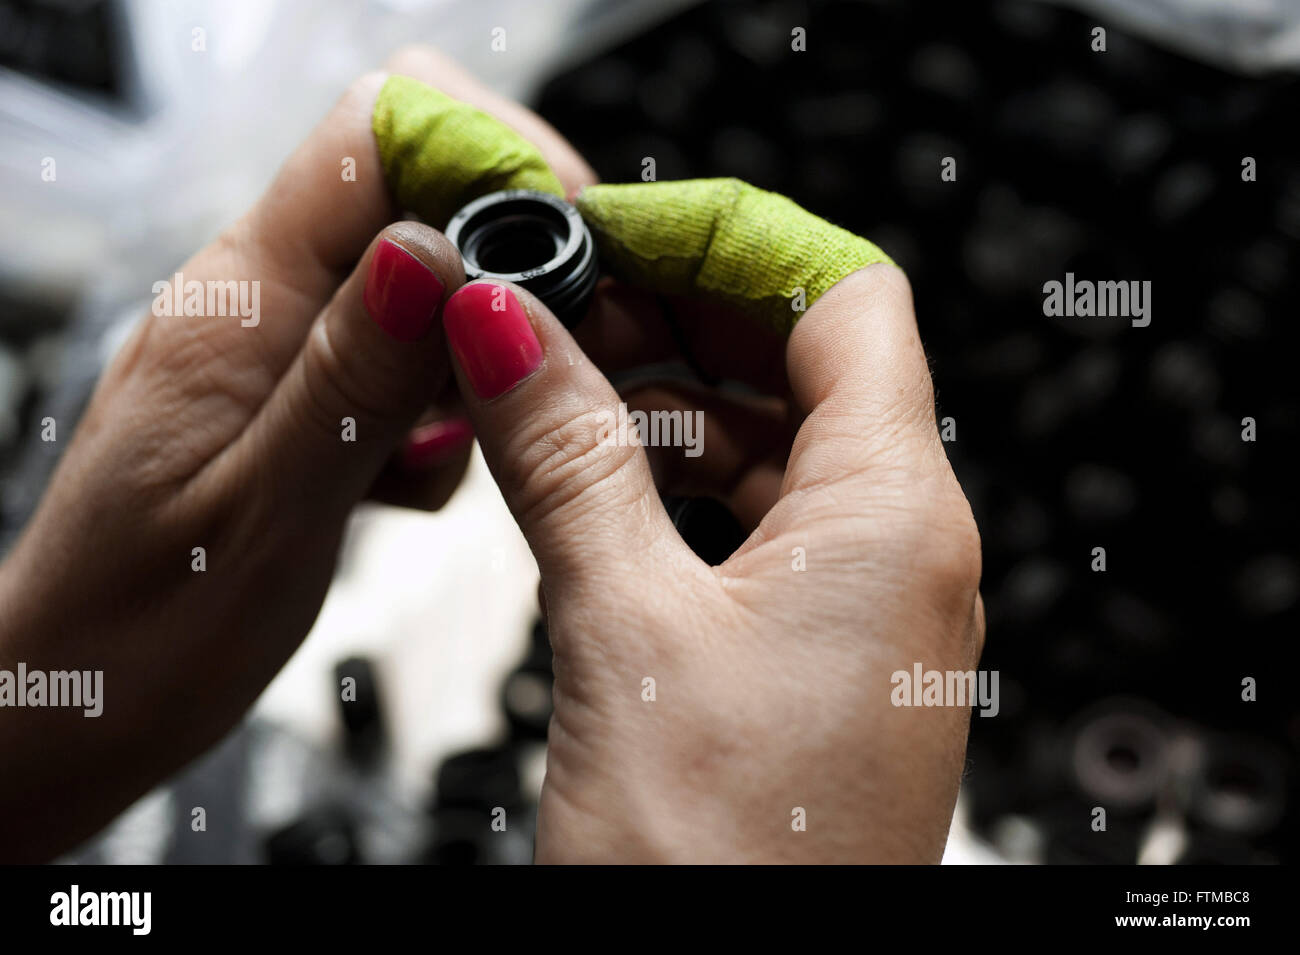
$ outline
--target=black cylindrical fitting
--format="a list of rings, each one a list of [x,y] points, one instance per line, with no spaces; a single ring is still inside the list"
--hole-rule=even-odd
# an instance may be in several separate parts
[[[662,495],[662,501],[670,519],[684,541],[695,554],[711,566],[716,566],[726,561],[747,539],[747,533],[728,508],[719,500],[707,497],[689,497]]]
[[[452,217],[444,233],[461,253],[467,279],[487,278],[511,282],[530,291],[546,304],[566,327],[573,327],[585,314],[597,277],[597,261],[593,239],[576,208],[557,196],[530,190],[508,190],[488,194],[466,205]]]

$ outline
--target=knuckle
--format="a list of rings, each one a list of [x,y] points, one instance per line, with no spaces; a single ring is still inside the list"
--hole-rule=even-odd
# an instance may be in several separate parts
[[[255,252],[254,245],[255,238],[250,232],[248,220],[245,216],[220,231],[206,250],[216,262],[223,264],[248,260],[251,252]]]
[[[982,596],[977,592],[973,611],[971,628],[974,656],[977,661],[982,658],[987,636],[986,616]]]
[[[373,421],[383,417],[387,409],[390,391],[379,383],[386,376],[361,374],[356,363],[349,360],[331,337],[327,321],[319,321],[313,326],[303,357],[303,380],[307,403],[304,413],[318,426],[330,431],[337,431],[339,415],[351,416],[360,421]]]
[[[602,440],[602,429],[608,425],[607,416],[598,411],[582,410],[536,429],[523,429],[504,450],[501,478],[503,485],[511,489],[517,502],[521,523],[540,523],[563,511],[583,510],[620,501],[632,502],[644,494],[644,488],[635,480],[632,465],[641,450],[635,444]]]
[[[368,112],[378,90],[387,79],[388,73],[382,70],[372,70],[357,76],[344,91],[339,104],[345,108],[358,108]]]
[[[392,52],[385,63],[385,68],[394,73],[405,75],[411,75],[418,72],[423,68],[427,68],[435,56],[433,49],[426,45],[417,43],[410,43],[400,46]]]
[[[909,279],[904,271],[895,265],[884,263],[879,263],[862,270],[869,278],[873,293],[877,296],[885,299],[891,304],[911,308],[913,303],[913,294]]]
[[[844,309],[844,320],[850,322],[864,320],[867,313],[911,314],[914,310],[913,292],[910,281],[901,268],[890,263],[881,262],[866,266],[842,278],[827,294],[832,303]]]
[[[923,505],[923,518],[919,525],[917,539],[913,543],[921,567],[945,606],[964,617],[969,617],[976,601],[982,570],[982,551],[979,531],[968,503],[955,478],[951,477],[945,482],[946,488]]]

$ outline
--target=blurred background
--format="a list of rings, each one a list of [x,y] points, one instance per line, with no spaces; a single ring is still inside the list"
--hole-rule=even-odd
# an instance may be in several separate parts
[[[1276,863],[1295,858],[1298,714],[1291,685],[1300,588],[1294,463],[1300,442],[1300,394],[1294,386],[1300,271],[1299,3],[1088,2],[889,0],[776,2],[419,0],[0,0],[0,556],[28,519],[102,367],[149,304],[150,288],[246,208],[349,81],[405,42],[429,42],[556,124],[609,182],[638,179],[647,156],[662,179],[733,175],[792,197],[814,212],[878,242],[910,273],[941,415],[956,424],[947,450],[982,528],[989,641],[982,667],[1000,671],[1000,715],[973,719],[968,765],[947,862]],[[549,649],[535,614],[536,569],[479,458],[453,502],[437,516],[366,506],[355,515],[328,601],[311,635],[238,731],[66,861],[523,863],[531,858],[530,816],[541,779],[550,685]],[[1081,279],[1151,281],[1152,324],[1043,317],[1042,284],[1072,271]],[[683,534],[705,552],[727,541],[726,519],[705,501],[678,507]],[[509,808],[508,834],[487,833],[481,820],[495,805]],[[191,809],[206,808],[207,838],[190,833]],[[339,703],[341,677],[357,679],[358,702]],[[59,421],[59,443],[39,440],[45,415]],[[1089,828],[1094,805],[1108,807],[1107,832]],[[956,159],[956,181],[939,180],[943,157]],[[1241,700],[1245,677],[1259,681],[1257,702]],[[806,52],[791,50],[793,28],[806,29]],[[1256,420],[1257,441],[1241,440],[1244,417]],[[1093,572],[1094,547],[1106,548],[1107,570]],[[505,28],[506,51],[492,51],[493,28]]]

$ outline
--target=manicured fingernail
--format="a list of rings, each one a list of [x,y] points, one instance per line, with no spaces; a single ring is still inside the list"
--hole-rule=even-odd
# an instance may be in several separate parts
[[[422,338],[430,326],[443,296],[444,286],[435,273],[416,257],[389,239],[382,239],[372,258],[364,293],[364,302],[369,315],[384,331],[397,340],[408,342]]]
[[[474,432],[469,420],[463,417],[454,417],[415,428],[404,445],[401,460],[404,468],[413,471],[425,471],[444,463],[458,454],[474,440]]]
[[[512,389],[539,368],[543,359],[542,347],[532,328],[526,311],[507,287],[490,283],[466,285],[452,295],[444,309],[444,324],[448,342],[477,395],[484,400],[494,398]]]

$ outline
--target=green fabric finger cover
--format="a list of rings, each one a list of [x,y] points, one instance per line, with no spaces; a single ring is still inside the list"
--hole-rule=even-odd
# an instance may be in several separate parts
[[[532,189],[564,197],[563,187],[534,145],[512,129],[490,115],[411,78],[395,75],[389,77],[378,95],[372,115],[372,126],[387,183],[401,207],[440,229],[464,205],[483,194],[505,189]]]
[[[577,206],[596,239],[604,270],[628,282],[666,294],[693,295],[731,305],[785,333],[790,330],[805,308],[845,275],[870,264],[892,261],[877,246],[808,212],[786,198],[731,178],[589,186],[577,198]],[[528,140],[490,115],[411,78],[394,75],[384,83],[373,110],[372,124],[387,184],[401,206],[440,228],[465,204],[482,195],[502,189],[531,189],[563,196],[564,189],[539,152]]]
[[[892,260],[877,246],[804,210],[793,201],[732,178],[586,186],[576,203],[597,242],[604,270],[629,283],[668,294],[693,295],[729,304],[787,334],[800,316],[798,291],[806,308],[843,277],[863,267]]]

